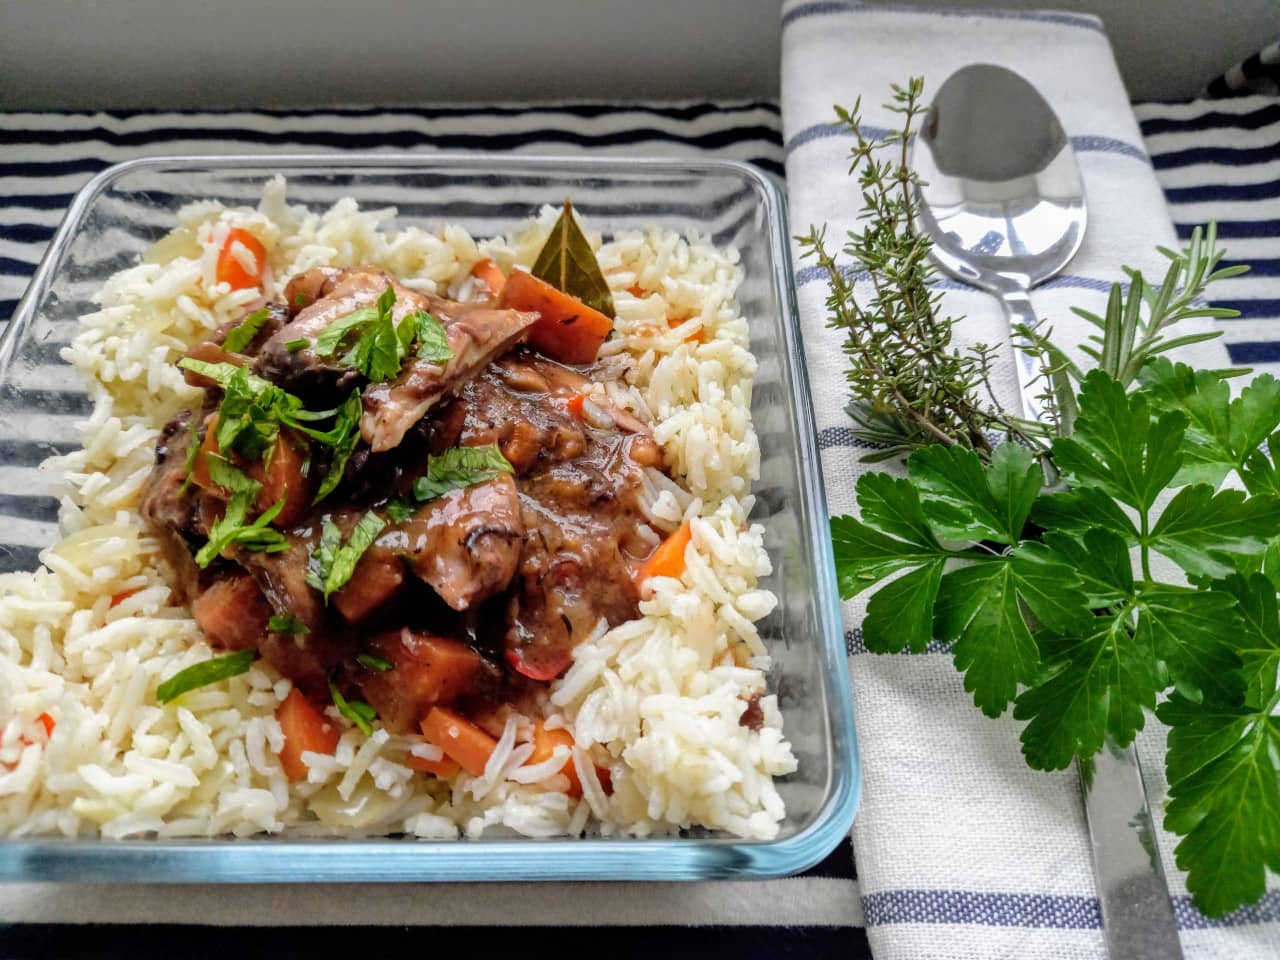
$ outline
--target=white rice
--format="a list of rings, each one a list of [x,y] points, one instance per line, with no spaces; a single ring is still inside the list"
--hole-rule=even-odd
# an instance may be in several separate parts
[[[763,693],[769,655],[754,626],[777,602],[756,584],[771,571],[760,526],[747,523],[760,454],[749,411],[755,363],[733,295],[741,277],[736,252],[658,229],[591,240],[615,295],[618,335],[604,346],[621,377],[593,388],[596,397],[651,421],[675,481],[654,471],[647,479],[651,520],[666,532],[688,518],[693,532],[682,577],[653,579],[639,617],[578,646],[571,669],[551,687],[545,726],[570,730],[576,745],[532,764],[532,720],[511,715],[481,778],[460,773],[451,784],[412,770],[407,757],[440,760],[439,746],[377,730],[368,738],[330,712],[343,731],[335,755],[306,753],[308,780],[291,784],[276,757],[284,739],[274,713],[292,685],[261,660],[248,673],[159,707],[155,686],[185,667],[214,655],[184,608],[171,606],[155,544],[135,511],[160,429],[173,414],[200,401],[173,363],[184,349],[312,265],[379,265],[416,290],[465,296],[474,262],[489,255],[505,270],[531,264],[558,212],[550,207],[506,236],[478,243],[461,228],[380,230],[394,210],[367,211],[348,198],[319,215],[287,203],[282,179],[269,183],[257,209],[193,203],[143,262],[110,278],[65,356],[87,378],[95,410],[82,428],[83,450],[45,464],[66,481],[59,516],[64,538],[42,554],[43,569],[0,577],[0,833],[79,836],[366,835],[397,833],[435,839],[508,831],[530,836],[668,833],[698,825],[761,840],[775,836],[786,813],[772,779],[796,769],[773,696],[760,700],[765,723],[757,732],[739,724],[749,697]],[[232,291],[216,281],[216,256],[232,226],[250,230],[269,251],[264,290]],[[237,242],[230,254],[248,270],[256,265],[253,252]],[[567,795],[571,769],[583,787],[580,800]],[[47,737],[42,714],[56,723]]]

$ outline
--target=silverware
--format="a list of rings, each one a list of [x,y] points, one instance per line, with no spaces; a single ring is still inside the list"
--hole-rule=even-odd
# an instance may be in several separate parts
[[[939,89],[922,126],[913,153],[913,164],[924,185],[916,191],[922,207],[921,226],[934,240],[934,256],[942,269],[956,278],[999,296],[1013,326],[1038,327],[1028,291],[1061,271],[1080,248],[1086,224],[1084,189],[1072,146],[1051,106],[1018,74],[997,66],[976,63],[956,71]],[[1082,764],[1082,786],[1108,955],[1113,960],[1178,960],[1183,957],[1135,750],[1109,744],[1090,764]],[[1044,415],[1034,383],[1043,371],[1023,340],[1015,335],[1014,352],[1025,417],[1039,421]]]

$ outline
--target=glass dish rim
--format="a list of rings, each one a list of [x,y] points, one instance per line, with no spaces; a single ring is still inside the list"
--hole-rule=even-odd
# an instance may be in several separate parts
[[[496,172],[527,173],[542,170],[582,174],[648,170],[682,173],[732,173],[756,186],[765,202],[769,246],[780,289],[785,362],[791,375],[790,399],[799,427],[797,445],[802,465],[803,531],[818,557],[814,602],[821,635],[817,639],[831,740],[830,790],[809,824],[789,837],[767,841],[732,838],[570,838],[430,841],[422,840],[305,838],[199,839],[122,841],[51,837],[0,839],[0,882],[152,883],[574,880],[684,880],[781,877],[798,873],[818,863],[847,835],[860,800],[862,779],[824,488],[792,277],[785,197],[775,177],[745,162],[716,158],[587,157],[450,153],[411,155],[375,153],[311,154],[154,155],[121,162],[103,169],[78,190],[0,338],[0,385],[27,328],[70,252],[73,241],[98,195],[121,177],[147,169],[419,168],[427,166],[461,169],[481,165]]]

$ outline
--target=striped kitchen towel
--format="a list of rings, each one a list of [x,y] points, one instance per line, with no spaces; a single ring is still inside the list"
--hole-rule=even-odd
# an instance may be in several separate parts
[[[945,648],[918,655],[877,656],[866,653],[858,629],[866,598],[844,607],[865,780],[863,799],[853,835],[864,913],[873,953],[880,960],[935,958],[1094,958],[1103,953],[1100,920],[1076,772],[1034,773],[1024,764],[1013,719],[988,720],[975,709]],[[1032,293],[1033,304],[1061,342],[1079,342],[1090,328],[1068,311],[1074,304],[1102,313],[1108,289],[1126,263],[1152,274],[1163,261],[1153,248],[1177,242],[1162,193],[1099,20],[1092,17],[1049,11],[985,11],[792,0],[783,6],[782,113],[793,233],[824,222],[836,244],[855,224],[861,194],[847,172],[851,139],[834,125],[833,102],[849,106],[861,94],[865,127],[886,132],[901,120],[881,106],[892,83],[926,75],[926,99],[949,74],[969,62],[991,62],[1014,69],[1032,82],[1056,109],[1075,147],[1088,193],[1089,225],[1082,249],[1064,274]],[[832,513],[852,513],[860,452],[850,433],[839,335],[826,328],[826,282],[811,262],[796,261],[796,285]],[[1187,955],[1196,958],[1272,958],[1280,947],[1280,891],[1273,891],[1260,907],[1214,924],[1193,909],[1161,835]],[[944,280],[943,310],[965,318],[957,330],[969,341],[1009,343],[1007,321],[994,297]],[[1156,816],[1162,811],[1162,733],[1152,719],[1140,742]],[[1017,407],[1017,387],[1007,346],[994,383],[1002,402]],[[1220,341],[1183,358],[1218,367],[1229,359]]]

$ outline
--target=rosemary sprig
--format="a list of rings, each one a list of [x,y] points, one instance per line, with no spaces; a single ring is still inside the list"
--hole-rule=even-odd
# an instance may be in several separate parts
[[[932,289],[931,239],[917,230],[916,176],[908,164],[909,143],[917,119],[924,113],[922,78],[913,78],[904,86],[893,85],[893,101],[884,106],[902,117],[902,128],[880,139],[868,139],[862,128],[859,99],[852,110],[835,107],[840,124],[854,136],[850,173],[856,174],[863,200],[860,230],[849,232],[843,251],[852,268],[842,267],[827,247],[825,225],[797,238],[803,257],[814,260],[827,277],[829,326],[845,331],[843,349],[850,361],[847,376],[852,395],[848,411],[855,423],[855,435],[885,447],[870,459],[885,459],[934,443],[970,447],[986,462],[993,451],[992,434],[1002,434],[1042,448],[1046,431],[1041,425],[1025,424],[999,411],[989,380],[996,349],[980,343],[962,351],[951,344],[957,319],[939,311],[941,292]],[[855,295],[854,275],[860,273],[868,279],[871,291],[862,303]]]

